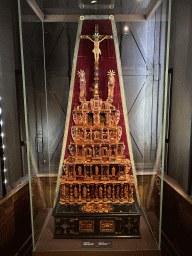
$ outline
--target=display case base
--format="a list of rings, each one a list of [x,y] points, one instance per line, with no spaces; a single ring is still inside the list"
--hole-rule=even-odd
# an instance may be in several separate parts
[[[54,222],[55,222],[54,233],[54,238],[58,239],[71,238],[82,238],[80,239],[89,238],[95,239],[102,238],[141,238],[140,233],[140,216],[141,214],[137,203],[136,202],[129,204],[118,203],[112,204],[108,203],[100,204],[60,204],[58,200],[53,212]],[[89,211],[90,212],[86,212],[87,206]]]
[[[98,250],[100,251],[64,251],[66,252],[60,251],[34,251],[32,255],[35,256],[53,256],[51,255],[58,256],[64,256],[62,255],[69,256],[89,256],[91,255],[96,256],[100,256],[104,254],[106,256],[120,256],[118,255],[125,256],[161,256],[161,250],[143,250],[125,251],[104,251]]]

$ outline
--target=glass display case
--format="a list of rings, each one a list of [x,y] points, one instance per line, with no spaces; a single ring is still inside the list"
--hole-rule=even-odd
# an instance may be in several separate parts
[[[117,254],[122,251],[144,255],[151,251],[152,255],[161,255],[161,225],[166,123],[166,104],[168,68],[170,17],[171,0],[93,1],[84,0],[78,1],[18,0],[24,101],[26,136],[30,193],[33,251],[33,255],[49,255],[54,252],[76,252],[84,254],[94,251],[98,253],[102,250]],[[139,231],[134,231],[134,225],[131,221],[126,223],[126,232],[139,232],[137,236],[118,236],[109,236],[110,230],[102,236],[95,236],[88,231],[87,236],[66,236],[67,224],[63,224],[63,236],[55,236],[54,216],[53,211],[60,195],[62,195],[62,209],[66,212],[72,198],[77,206],[79,201],[89,206],[93,201],[106,202],[111,201],[109,205],[113,207],[116,199],[121,206],[124,200],[131,206],[131,194],[137,204],[139,223]],[[82,107],[87,116],[79,127],[77,119]],[[129,211],[120,210],[119,218],[130,218]],[[92,146],[91,161],[89,151],[89,144],[86,136],[91,136]],[[70,164],[73,158],[77,159],[81,149],[81,162]],[[115,229],[117,224],[111,221],[103,228],[110,226]],[[102,212],[97,212],[97,223],[103,215]],[[115,125],[109,119],[116,114]],[[70,211],[70,218],[75,219],[74,211]],[[79,231],[84,228],[84,224],[76,226]],[[114,143],[114,138],[118,137],[122,139]],[[64,193],[61,183],[67,188]],[[80,142],[75,144],[76,136]],[[98,122],[102,128],[100,133]],[[100,46],[95,42],[100,40]],[[87,121],[89,126],[84,127]],[[88,221],[92,218],[87,215]],[[131,183],[133,179],[133,190]]]

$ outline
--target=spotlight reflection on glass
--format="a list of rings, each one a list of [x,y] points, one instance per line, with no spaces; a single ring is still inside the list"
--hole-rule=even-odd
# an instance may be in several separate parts
[[[97,3],[97,0],[92,0],[91,3],[91,4],[96,3]]]
[[[124,34],[127,34],[129,30],[129,28],[126,24],[123,28]]]

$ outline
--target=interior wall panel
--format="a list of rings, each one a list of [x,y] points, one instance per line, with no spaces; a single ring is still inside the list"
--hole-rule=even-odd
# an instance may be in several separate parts
[[[133,23],[127,24],[129,27],[129,31],[123,35],[122,42],[122,65],[125,91],[127,102],[127,108],[129,116],[129,121],[133,147],[133,154],[136,165],[143,163],[149,168],[150,165],[152,169],[155,162],[157,151],[162,130],[162,110],[164,87],[164,78],[163,74],[164,70],[164,52],[165,48],[164,37],[161,38],[162,33],[165,32],[165,21],[163,25],[159,19],[163,11],[166,12],[166,5],[160,7],[151,19],[145,22]]]
[[[18,118],[16,96],[15,70],[15,63],[14,50],[13,35],[12,18],[11,1],[2,0],[0,3],[0,36],[1,40],[0,55],[0,92],[2,113],[3,125],[3,131],[5,135],[3,139],[5,146],[4,152],[6,157],[5,166],[7,170],[6,174],[7,186],[14,182],[22,176],[21,158],[20,149],[20,142],[18,124]]]
[[[179,182],[181,186],[187,190],[189,161],[190,143],[191,110],[192,105],[191,100],[191,79],[192,81],[191,72],[191,54],[192,40],[191,42],[192,34],[192,1],[186,1],[176,0],[172,6],[172,23],[171,34],[172,34],[170,46],[170,68],[173,68],[172,104],[171,109],[170,132],[169,157],[168,170],[168,174],[173,178]]]

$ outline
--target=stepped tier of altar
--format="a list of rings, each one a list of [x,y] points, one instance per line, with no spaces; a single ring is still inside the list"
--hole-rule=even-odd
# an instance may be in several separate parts
[[[130,160],[125,158],[124,152],[125,146],[123,141],[120,141],[122,133],[122,128],[118,124],[120,117],[120,111],[112,104],[113,100],[113,93],[115,84],[114,71],[108,71],[108,98],[104,102],[100,97],[99,99],[98,91],[94,91],[94,96],[90,101],[86,101],[86,85],[85,72],[81,70],[78,72],[80,79],[80,89],[79,100],[80,104],[73,109],[73,120],[75,124],[71,129],[72,139],[70,142],[69,149],[71,156],[64,160],[63,171],[60,181],[60,203],[76,203],[97,202],[120,203],[122,202],[133,203],[133,187],[134,183],[132,175],[129,172],[131,165]]]

